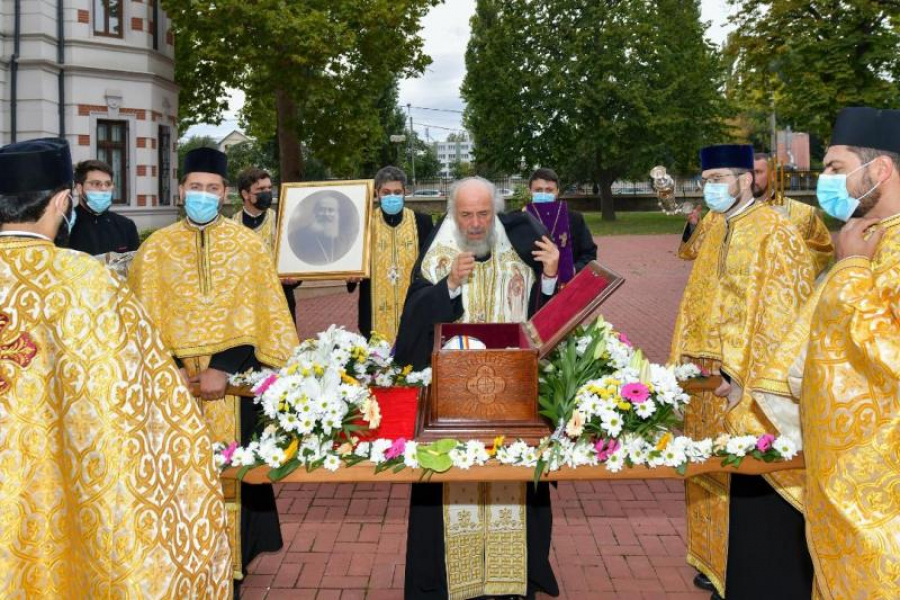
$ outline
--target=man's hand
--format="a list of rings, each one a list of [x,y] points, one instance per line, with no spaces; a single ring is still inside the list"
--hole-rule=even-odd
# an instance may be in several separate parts
[[[347,280],[348,283],[354,284],[358,284],[362,281],[362,277],[349,277]]]
[[[715,396],[720,397],[727,397],[732,389],[732,385],[728,381],[723,378],[722,381],[717,388],[713,392]]]
[[[532,251],[535,260],[542,263],[543,267],[543,276],[551,279],[558,276],[559,251],[555,244],[546,236],[543,236],[541,240],[537,240],[535,243],[537,250]]]
[[[301,280],[296,278],[284,277],[286,278],[281,278],[280,280],[283,285],[294,285],[298,284]]]
[[[199,376],[195,375],[193,378],[189,376],[186,368],[182,367],[178,369],[185,387],[186,386],[189,390],[193,384],[199,383]]]
[[[697,226],[701,217],[702,205],[698,204],[686,215],[687,221],[693,226]]]
[[[448,290],[454,291],[465,282],[474,270],[475,266],[475,258],[473,253],[469,252],[462,252],[454,258],[448,277]]]
[[[836,241],[836,259],[840,260],[850,256],[861,256],[871,259],[874,255],[877,247],[886,231],[882,228],[876,226],[880,219],[868,217],[869,218],[852,218],[841,228]]]
[[[216,400],[224,397],[228,379],[228,373],[215,369],[209,368],[202,371],[199,378],[200,388],[200,397],[205,400]]]

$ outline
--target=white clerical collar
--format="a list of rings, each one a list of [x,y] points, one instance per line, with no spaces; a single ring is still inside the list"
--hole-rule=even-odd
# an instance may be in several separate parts
[[[751,197],[750,202],[736,210],[736,212],[726,217],[726,220],[730,221],[731,220],[747,211],[750,208],[755,205],[756,199]]]
[[[30,237],[45,240],[50,242],[54,241],[45,235],[34,232],[28,231],[8,230],[0,231],[0,237]]]

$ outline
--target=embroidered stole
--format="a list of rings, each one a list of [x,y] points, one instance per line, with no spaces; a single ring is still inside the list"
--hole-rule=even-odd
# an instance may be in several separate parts
[[[403,307],[410,281],[410,274],[417,258],[419,241],[414,213],[404,207],[400,224],[393,228],[386,223],[381,210],[373,211],[373,245],[371,282],[371,296],[372,330],[390,342],[395,340]]]
[[[445,558],[449,600],[462,600],[482,596],[509,595],[527,595],[526,483],[459,483],[443,485]],[[496,239],[490,259],[476,263],[476,268],[462,288],[464,313],[459,322],[523,322],[527,320],[528,298],[535,280],[534,273],[520,257],[509,240],[501,223],[495,218]],[[456,238],[456,225],[452,218],[446,218],[422,262],[422,274],[433,283],[447,277],[453,260],[460,251]]]

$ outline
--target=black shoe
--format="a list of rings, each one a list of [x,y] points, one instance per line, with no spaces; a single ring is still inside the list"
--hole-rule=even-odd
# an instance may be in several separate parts
[[[694,585],[698,588],[710,592],[717,593],[716,589],[714,585],[711,581],[706,575],[702,573],[698,573],[695,577],[693,581]]]
[[[724,600],[724,598],[717,593],[719,592],[714,591],[711,595],[710,600]]]

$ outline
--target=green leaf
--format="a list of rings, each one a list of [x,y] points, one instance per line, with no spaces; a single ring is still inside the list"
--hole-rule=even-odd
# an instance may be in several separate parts
[[[268,476],[271,481],[279,481],[287,476],[301,466],[300,462],[295,457],[285,463],[278,468],[270,470]]]

